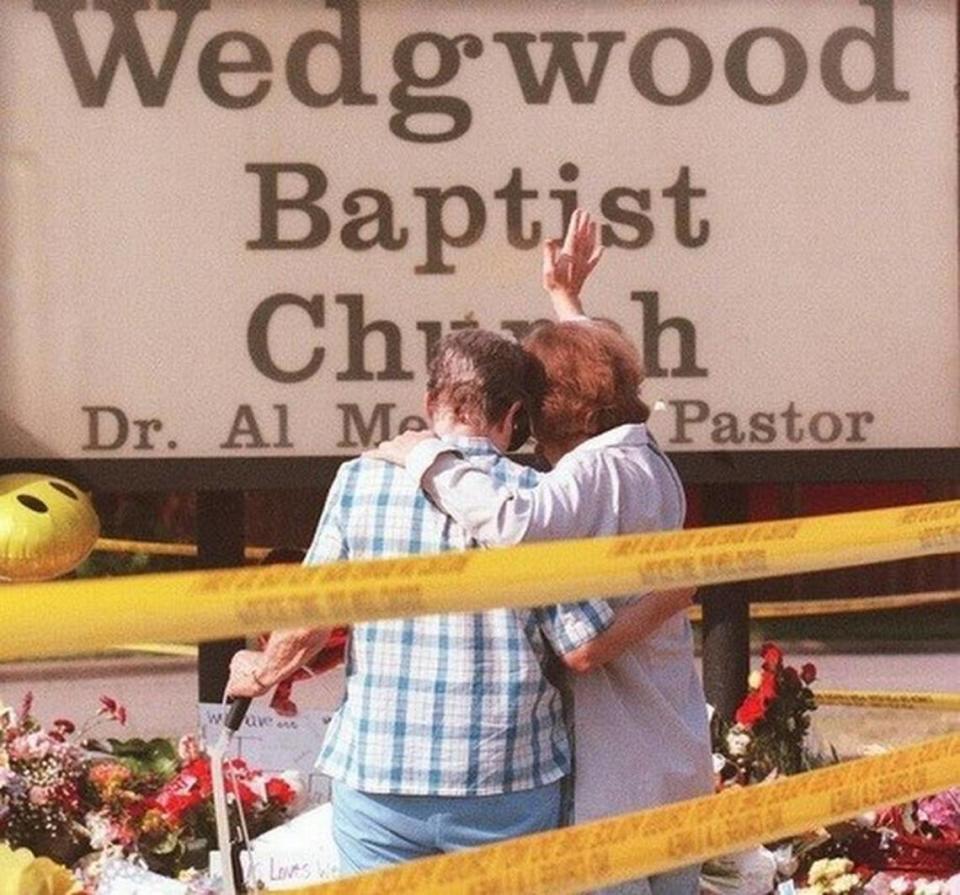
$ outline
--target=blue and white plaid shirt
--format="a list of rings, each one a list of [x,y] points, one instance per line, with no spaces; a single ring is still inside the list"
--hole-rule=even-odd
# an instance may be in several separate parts
[[[551,650],[564,654],[596,636],[612,622],[613,612],[604,601],[592,601],[532,610],[499,610],[476,614],[449,614],[358,624],[352,630],[347,654],[345,698],[330,723],[318,762],[320,770],[356,790],[373,793],[460,796],[513,792],[549,784],[571,770],[571,746],[563,717],[560,693],[543,673]],[[431,503],[404,470],[380,461],[361,458],[342,465],[334,482],[305,562],[315,564],[348,559],[433,553],[475,546],[462,529]],[[484,438],[451,438],[451,442],[474,463],[512,487],[533,487],[538,473],[507,460]]]

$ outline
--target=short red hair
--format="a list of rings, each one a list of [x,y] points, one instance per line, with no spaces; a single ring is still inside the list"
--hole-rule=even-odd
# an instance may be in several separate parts
[[[538,441],[565,452],[585,439],[625,424],[646,422],[650,411],[638,394],[645,375],[639,354],[632,342],[613,324],[601,321],[546,323],[536,328],[524,341],[524,348],[540,361],[546,374],[547,386],[542,406],[534,409],[532,422]]]

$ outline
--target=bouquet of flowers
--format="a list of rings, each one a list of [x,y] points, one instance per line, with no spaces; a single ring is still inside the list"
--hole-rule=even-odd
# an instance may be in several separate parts
[[[0,844],[5,844],[11,854],[50,858],[63,865],[95,866],[97,854],[129,857],[156,872],[175,877],[189,869],[206,866],[209,851],[216,847],[210,759],[196,738],[141,740],[89,739],[93,727],[106,721],[126,723],[126,709],[108,696],[101,697],[98,713],[79,729],[71,720],[58,719],[46,730],[31,716],[32,700],[28,694],[19,710],[0,708]],[[304,788],[295,771],[271,776],[236,759],[225,764],[225,772],[234,810],[241,809],[252,838],[283,822],[303,806]]]
[[[761,649],[761,666],[749,674],[749,692],[736,711],[733,723],[713,713],[711,726],[717,789],[754,784],[814,768],[826,762],[809,747],[810,714],[817,708],[811,686],[817,675],[815,665],[806,662],[800,670],[784,663],[783,651],[775,644],[766,642]],[[815,834],[714,859],[705,863],[701,884],[706,891],[752,895],[767,895],[779,881],[791,879],[810,850],[824,841],[825,836]],[[831,760],[840,761],[835,752]]]
[[[723,785],[755,783],[778,776],[794,774],[822,765],[824,760],[807,747],[807,737],[810,727],[810,715],[816,708],[815,698],[809,686],[816,680],[816,667],[811,663],[804,664],[800,670],[784,663],[782,650],[774,643],[765,643],[761,650],[761,667],[750,674],[748,693],[737,710],[732,724],[715,715],[713,725],[714,751],[722,763],[720,771]]]
[[[75,724],[65,719],[55,720],[50,730],[45,730],[31,717],[32,697],[28,692],[18,711],[10,707],[0,708],[0,839],[6,840],[13,849],[25,848],[37,855],[46,856],[69,865],[88,849],[83,824],[84,811],[83,786],[87,763],[84,751],[70,736],[76,732]]]
[[[852,822],[834,825],[830,830],[830,840],[811,853],[816,860],[807,872],[808,881],[817,882],[817,868],[845,859],[862,880],[863,891],[872,895],[937,895],[948,892],[946,880],[960,873],[960,788],[952,788],[940,793],[876,812],[868,812]]]
[[[108,745],[96,744],[105,757],[93,757],[88,774],[89,809],[85,821],[92,848],[140,856],[150,870],[174,877],[186,869],[205,866],[208,852],[216,846],[210,760],[194,737],[183,737],[176,747],[170,740],[110,741]],[[242,810],[251,838],[281,824],[301,803],[302,787],[295,773],[272,776],[249,767],[242,759],[235,759],[224,764],[228,791]]]
[[[701,882],[705,891],[743,895],[766,895],[782,881],[795,880],[798,895],[960,895],[960,788],[956,787],[934,795],[860,816],[855,820],[830,825],[790,839],[706,862]],[[714,715],[711,726],[718,788],[754,784],[841,760],[834,750],[824,756],[810,747],[809,733],[816,702],[810,686],[818,677],[813,663],[805,663],[799,670],[786,664],[779,646],[766,642],[761,649],[761,667],[750,674],[749,691],[730,722]]]

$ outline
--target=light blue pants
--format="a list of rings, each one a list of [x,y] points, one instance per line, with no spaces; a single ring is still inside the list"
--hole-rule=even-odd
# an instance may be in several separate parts
[[[560,782],[519,792],[495,795],[462,797],[365,794],[334,780],[332,796],[334,840],[339,854],[342,874],[346,875],[422,857],[456,851],[558,827],[561,814]]]

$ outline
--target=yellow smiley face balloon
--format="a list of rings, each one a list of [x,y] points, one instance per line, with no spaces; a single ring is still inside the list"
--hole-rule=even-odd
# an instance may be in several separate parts
[[[75,486],[58,478],[30,473],[0,475],[0,581],[39,581],[58,577],[71,571],[90,553],[99,535],[99,521],[90,498]]]

